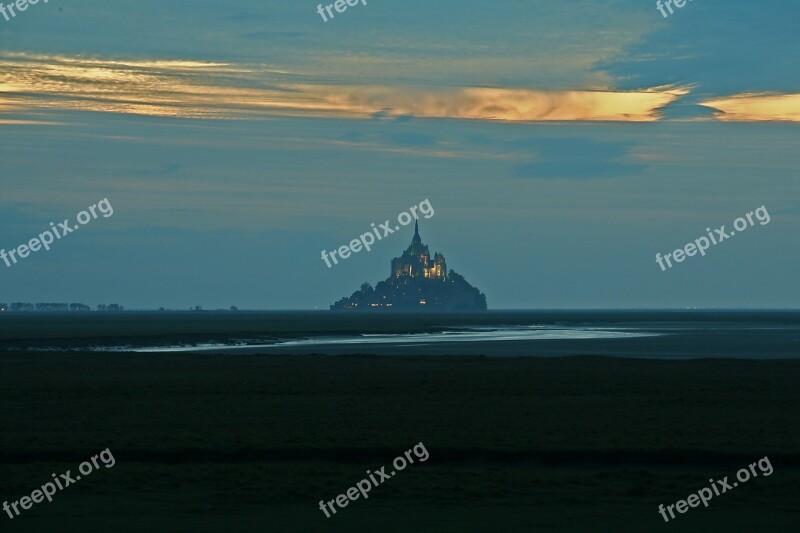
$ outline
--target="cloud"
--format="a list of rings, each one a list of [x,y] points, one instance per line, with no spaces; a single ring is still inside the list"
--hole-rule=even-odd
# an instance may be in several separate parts
[[[735,96],[704,101],[700,104],[718,111],[716,118],[723,121],[779,121],[800,122],[800,94],[744,94]]]
[[[595,68],[609,74],[621,88],[632,88],[657,84],[690,82],[702,88],[705,95],[724,95],[771,91],[786,93],[796,90],[800,81],[800,70],[793,67],[800,52],[800,40],[796,38],[797,16],[797,0],[773,0],[768,3],[745,0],[730,0],[726,2],[696,1],[686,5],[667,19],[663,19],[656,9],[654,1],[645,8],[659,21],[647,34],[628,45],[624,51],[596,64]]]
[[[781,120],[797,122],[800,117],[800,94],[746,94],[705,100],[699,109],[683,99],[689,92],[689,86],[661,86],[636,90],[539,90],[524,88],[457,87],[451,88],[430,88],[364,85],[337,85],[308,83],[306,76],[263,66],[197,61],[157,59],[120,60],[23,54],[2,54],[0,58],[0,117],[5,125],[22,124],[41,119],[19,114],[45,110],[72,110],[193,119],[259,119],[282,116],[306,116],[322,118],[391,119],[431,118],[510,122],[586,121],[654,122],[679,112],[702,119],[702,109],[714,108],[717,112],[714,118],[725,121]],[[427,141],[423,139],[405,139],[406,144]]]
[[[614,121],[637,122],[659,120],[659,109],[686,94],[687,90],[679,87],[661,87],[625,92],[577,90],[546,91],[542,90],[476,87],[437,89],[297,83],[301,76],[264,67],[241,66],[225,63],[176,60],[120,60],[17,54],[0,55],[0,113],[19,112],[29,109],[59,109],[183,118],[262,118],[272,116],[311,116],[329,118],[420,117],[515,122],[562,121]]]
[[[5,125],[29,125],[52,126],[56,126],[65,125],[65,123],[59,122],[47,121],[43,121],[24,119],[8,119],[0,117],[0,124]]]
[[[183,118],[229,118],[251,114],[264,104],[265,95],[281,94],[281,89],[264,84],[254,89],[249,70],[224,63],[176,60],[105,60],[89,58],[19,54],[0,55],[0,113],[16,113],[32,109],[74,110]]]
[[[389,116],[405,116],[515,122],[559,121],[656,121],[659,117],[658,110],[686,93],[685,88],[665,87],[625,92],[601,91],[541,91],[526,89],[479,88],[439,89],[431,90],[390,87],[360,87],[302,86],[298,89],[332,108],[360,114],[382,111]]]

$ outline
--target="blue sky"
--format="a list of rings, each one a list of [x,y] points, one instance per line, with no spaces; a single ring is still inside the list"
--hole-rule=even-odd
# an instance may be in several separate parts
[[[8,269],[0,262],[0,301],[120,302],[130,308],[205,306],[275,309],[323,308],[366,282],[386,278],[390,260],[405,248],[414,230],[409,227],[328,270],[319,251],[333,249],[427,198],[437,214],[421,223],[422,240],[446,256],[449,265],[486,293],[490,308],[798,307],[799,288],[795,280],[799,219],[800,43],[796,37],[800,6],[790,1],[756,2],[696,0],[664,19],[651,1],[465,1],[369,0],[323,23],[311,1],[140,1],[49,0],[0,25],[0,247],[10,250],[107,196],[115,211]],[[654,259],[764,204],[772,219],[662,273]]]

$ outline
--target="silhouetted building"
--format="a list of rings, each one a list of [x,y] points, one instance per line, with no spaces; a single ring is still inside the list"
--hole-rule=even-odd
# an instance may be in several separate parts
[[[361,288],[350,296],[341,299],[331,306],[331,310],[370,311],[374,310],[395,311],[436,311],[440,312],[461,311],[483,311],[487,310],[486,297],[478,289],[472,286],[461,276],[452,270],[447,271],[445,257],[437,252],[431,261],[428,246],[423,244],[418,231],[418,224],[415,224],[415,232],[410,245],[400,257],[394,258],[391,262],[391,273],[389,279],[379,282],[374,288],[368,283],[362,284]]]
[[[444,256],[439,253],[435,254],[433,261],[431,261],[428,246],[422,243],[418,230],[418,223],[415,221],[415,233],[409,246],[400,257],[393,259],[391,263],[391,275],[396,278],[405,275],[413,277],[422,277],[432,279],[437,279],[446,280],[446,264]]]

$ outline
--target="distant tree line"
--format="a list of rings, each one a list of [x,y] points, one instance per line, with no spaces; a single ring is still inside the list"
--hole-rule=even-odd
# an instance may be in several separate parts
[[[9,305],[4,303],[0,303],[0,312],[4,311],[13,312],[92,312],[92,307],[81,303],[74,303],[70,304],[64,303],[30,303],[16,302]],[[101,304],[97,306],[96,311],[103,312],[110,312],[123,311],[125,307],[114,303],[109,305]]]

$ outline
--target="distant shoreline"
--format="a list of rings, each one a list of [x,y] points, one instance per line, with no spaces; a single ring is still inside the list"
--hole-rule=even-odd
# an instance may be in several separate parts
[[[499,312],[456,314],[358,314],[319,312],[140,313],[4,314],[0,317],[0,351],[57,352],[102,351],[113,353],[128,351],[245,354],[300,354],[319,353],[329,355],[364,353],[379,355],[476,355],[517,357],[537,357],[583,355],[660,359],[736,358],[741,359],[792,359],[800,357],[800,313],[787,311],[689,312],[659,311],[637,312],[568,311],[552,312]]]

